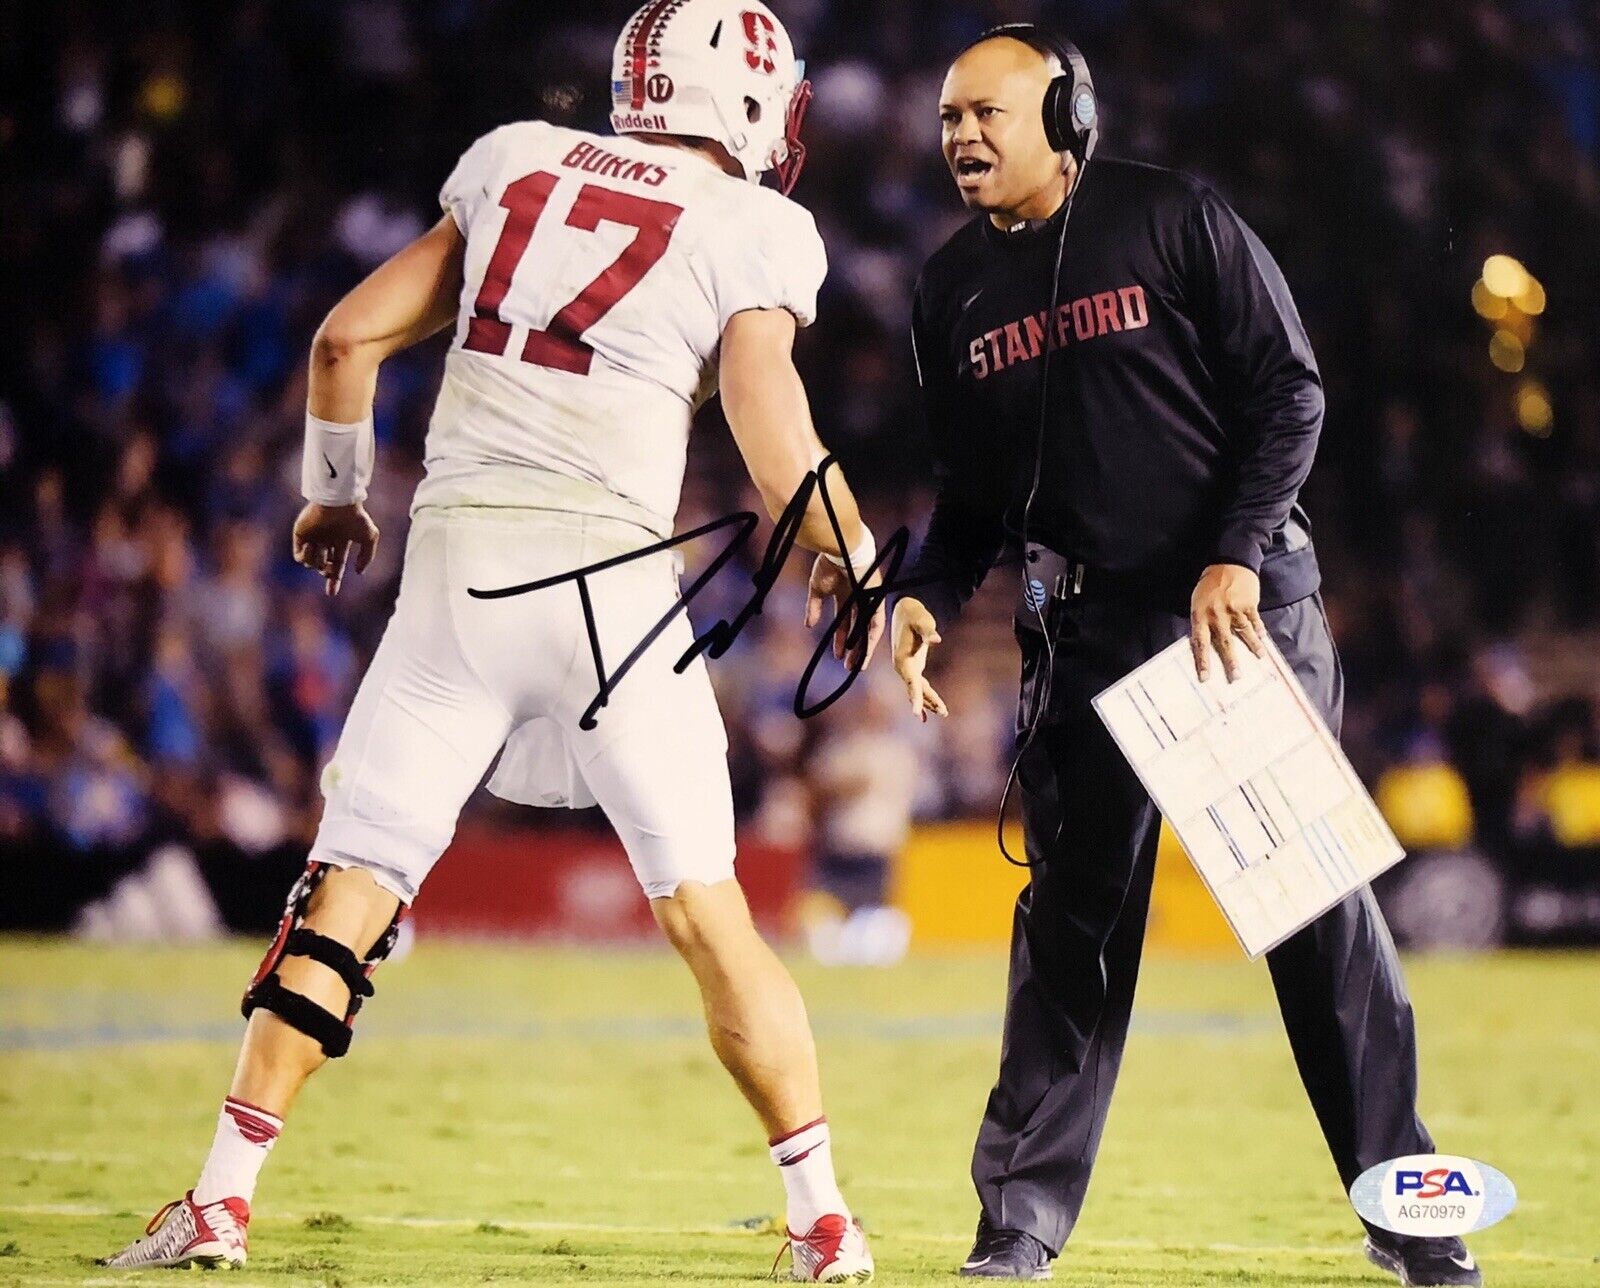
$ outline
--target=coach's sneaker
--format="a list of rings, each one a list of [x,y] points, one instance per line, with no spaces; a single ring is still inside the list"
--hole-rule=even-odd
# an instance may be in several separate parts
[[[1460,1238],[1429,1238],[1394,1236],[1381,1242],[1369,1233],[1365,1241],[1364,1252],[1370,1262],[1397,1277],[1406,1288],[1481,1288],[1483,1279],[1472,1255]]]
[[[1051,1262],[1053,1255],[1045,1244],[1029,1233],[1020,1230],[996,1229],[989,1224],[986,1215],[980,1214],[973,1250],[958,1272],[962,1276],[1009,1280],[1040,1281],[1052,1279]]]
[[[242,1267],[246,1262],[249,1206],[242,1198],[226,1198],[201,1206],[194,1204],[191,1192],[161,1209],[147,1226],[146,1234],[112,1257],[101,1263],[109,1267],[134,1269],[199,1267],[209,1269]]]
[[[825,1283],[869,1283],[874,1278],[874,1264],[860,1222],[837,1214],[828,1214],[819,1218],[804,1235],[797,1235],[791,1230],[786,1231],[791,1259],[790,1279],[794,1281]]]

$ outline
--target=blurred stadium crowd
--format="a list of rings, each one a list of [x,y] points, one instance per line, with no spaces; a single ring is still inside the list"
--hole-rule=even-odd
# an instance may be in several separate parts
[[[435,192],[458,154],[483,129],[522,116],[603,129],[609,52],[629,0],[537,5],[521,0],[66,0],[0,8],[0,843],[13,892],[21,853],[57,850],[50,887],[8,901],[48,921],[138,850],[183,837],[244,886],[245,854],[302,854],[318,810],[317,777],[392,598],[441,346],[434,342],[385,366],[376,409],[381,461],[371,507],[385,534],[375,566],[331,602],[290,558],[308,339],[326,309],[361,275],[436,219]],[[1230,198],[1283,263],[1322,363],[1330,413],[1308,494],[1350,688],[1346,747],[1411,846],[1481,849],[1501,870],[1591,853],[1600,833],[1600,258],[1600,11],[1585,0],[1357,0],[1307,7],[1256,0],[1082,0],[1071,5],[923,0],[773,0],[811,64],[810,162],[795,196],[816,213],[832,259],[820,324],[805,334],[801,359],[823,436],[842,456],[878,530],[921,526],[929,501],[906,319],[915,271],[963,216],[937,152],[936,94],[947,55],[992,20],[1042,17],[1072,34],[1086,51],[1104,100],[1107,151],[1200,172]],[[802,725],[789,708],[812,642],[799,631],[799,568],[714,672],[728,717],[739,807],[751,824],[823,846],[837,812],[877,791],[858,818],[991,812],[1005,775],[1015,665],[997,573],[940,659],[953,718],[935,729],[903,725],[885,662],[871,702],[858,693]],[[752,505],[714,408],[695,436],[684,523]],[[1541,282],[1539,302],[1493,337],[1495,308],[1473,308],[1473,282],[1494,253],[1515,254]],[[727,573],[694,608],[703,623],[749,592]],[[839,764],[902,765],[882,747],[912,747],[921,771],[852,775]]]

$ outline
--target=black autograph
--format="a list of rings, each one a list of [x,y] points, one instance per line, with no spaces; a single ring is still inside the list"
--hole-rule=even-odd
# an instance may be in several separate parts
[[[477,599],[507,599],[573,581],[577,585],[598,684],[598,692],[579,720],[584,730],[596,728],[596,716],[629,670],[747,541],[760,522],[755,512],[741,511],[720,518],[661,542],[549,578],[491,590],[469,589],[468,594]],[[601,651],[588,579],[606,571],[725,529],[730,531],[728,542],[616,668],[608,671]],[[816,715],[843,696],[860,673],[870,621],[889,595],[909,588],[909,584],[896,584],[895,578],[908,550],[909,532],[902,526],[886,540],[869,569],[849,569],[850,591],[828,622],[796,688],[794,711],[802,719]],[[758,567],[752,573],[753,594],[731,621],[721,620],[699,635],[673,666],[679,675],[702,653],[716,659],[726,652],[753,618],[759,615],[796,541],[813,491],[818,490],[840,549],[846,544],[826,485],[826,473],[837,461],[830,455],[808,474],[780,516]],[[809,688],[842,615],[852,614],[845,642],[846,676],[834,690],[812,704],[807,702]],[[879,571],[883,578],[878,585],[863,584]]]

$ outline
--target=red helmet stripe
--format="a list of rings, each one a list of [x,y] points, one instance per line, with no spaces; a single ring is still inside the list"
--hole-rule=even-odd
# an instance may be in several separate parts
[[[648,76],[648,61],[650,40],[660,22],[670,9],[676,8],[680,0],[656,0],[639,14],[633,36],[630,60],[632,89],[631,108],[636,111],[642,109],[646,102],[646,84]]]

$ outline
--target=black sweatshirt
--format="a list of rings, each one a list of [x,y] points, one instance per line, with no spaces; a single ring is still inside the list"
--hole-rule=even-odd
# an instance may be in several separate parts
[[[1163,587],[1159,598],[1181,612],[1202,569],[1218,562],[1241,564],[1261,573],[1263,609],[1288,603],[1316,591],[1319,577],[1306,519],[1295,500],[1311,466],[1323,415],[1323,391],[1313,355],[1282,273],[1255,234],[1209,186],[1177,171],[1101,158],[1088,164],[1071,207],[1055,320],[1047,317],[1062,212],[1019,231],[1002,232],[983,214],[958,231],[922,269],[913,306],[913,336],[939,490],[926,539],[905,581],[941,622],[954,618],[1009,542],[1015,545],[1034,469],[1045,345],[1053,345],[1040,480],[1026,536],[1096,570]]]

